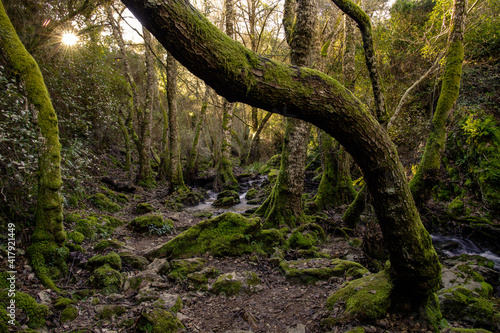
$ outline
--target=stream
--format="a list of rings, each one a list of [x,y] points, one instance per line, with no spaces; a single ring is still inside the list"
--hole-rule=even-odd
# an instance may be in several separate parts
[[[266,180],[267,176],[260,176],[244,181],[239,184],[241,189],[240,194],[239,192],[240,203],[236,205],[228,207],[220,207],[212,206],[213,202],[217,199],[217,193],[210,190],[207,193],[209,197],[199,204],[195,206],[185,208],[184,211],[191,213],[206,212],[211,212],[215,216],[219,215],[226,212],[244,213],[247,209],[255,208],[257,205],[248,204],[247,200],[245,197],[247,193],[250,188],[259,188],[262,183]]]
[[[456,236],[447,236],[441,235],[433,234],[431,235],[432,241],[434,246],[438,252],[449,257],[457,256],[462,254],[475,255],[479,255],[487,259],[491,260],[494,264],[494,270],[500,270],[500,257],[498,254],[494,253],[487,249],[481,247],[472,241],[468,239],[460,238]]]

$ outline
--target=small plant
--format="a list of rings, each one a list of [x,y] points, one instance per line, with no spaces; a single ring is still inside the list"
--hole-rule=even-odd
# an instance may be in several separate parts
[[[150,224],[149,227],[149,234],[154,235],[152,234],[160,236],[164,235],[168,233],[172,233],[172,226],[165,224],[161,226],[153,225],[155,224]]]

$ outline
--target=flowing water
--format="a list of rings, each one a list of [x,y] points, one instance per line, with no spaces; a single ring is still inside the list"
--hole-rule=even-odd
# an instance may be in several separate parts
[[[498,254],[494,253],[487,249],[483,248],[476,244],[472,241],[468,239],[460,238],[455,236],[431,235],[432,241],[437,251],[449,257],[455,256],[463,254],[474,255],[479,255],[488,259],[495,263],[495,270],[500,270],[500,257]]]
[[[265,176],[260,176],[243,182],[239,184],[242,191],[239,195],[240,203],[236,205],[229,207],[216,207],[212,205],[216,199],[218,193],[212,191],[208,191],[208,198],[203,202],[195,206],[191,207],[187,207],[184,211],[192,213],[205,212],[210,212],[214,214],[214,216],[227,212],[244,213],[246,210],[257,207],[254,205],[248,204],[247,200],[245,197],[249,189],[253,187],[259,187],[263,183],[266,178]]]

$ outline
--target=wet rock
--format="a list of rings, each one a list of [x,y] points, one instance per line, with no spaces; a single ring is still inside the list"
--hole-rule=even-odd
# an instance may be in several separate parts
[[[226,190],[221,192],[217,195],[217,199],[214,201],[212,205],[218,207],[226,207],[235,205],[239,203],[240,203],[239,193],[233,190]]]

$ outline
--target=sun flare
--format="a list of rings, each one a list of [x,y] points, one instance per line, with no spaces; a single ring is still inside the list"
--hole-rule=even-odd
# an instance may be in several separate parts
[[[64,32],[62,35],[62,43],[67,46],[72,46],[76,45],[79,39],[77,35],[71,32]]]

